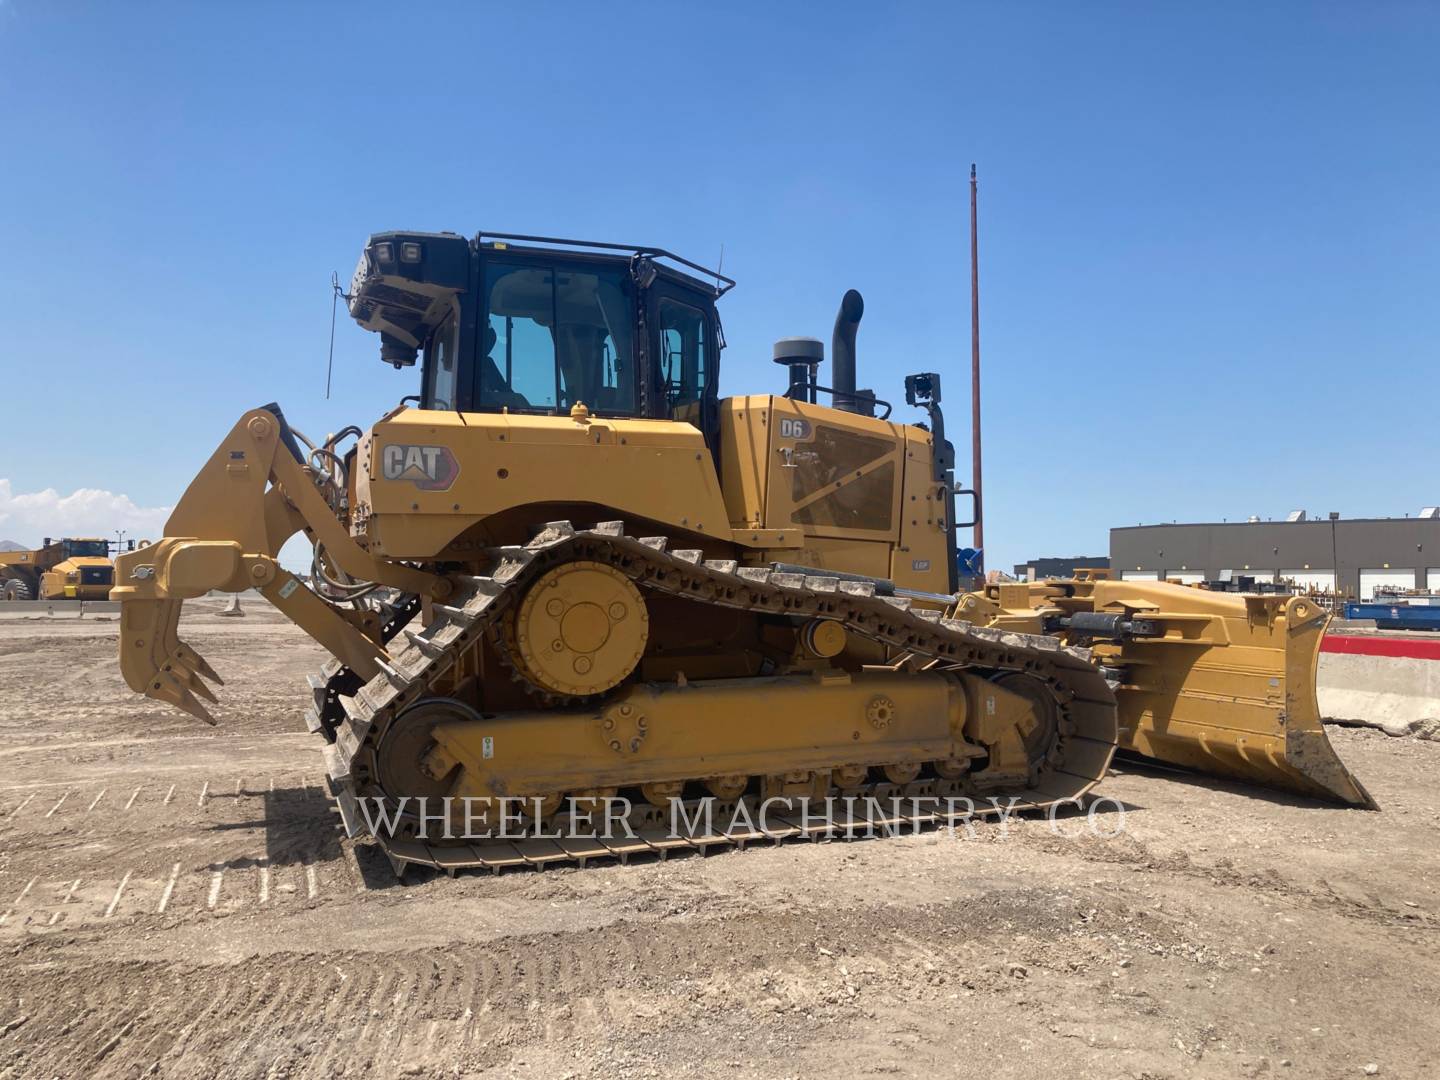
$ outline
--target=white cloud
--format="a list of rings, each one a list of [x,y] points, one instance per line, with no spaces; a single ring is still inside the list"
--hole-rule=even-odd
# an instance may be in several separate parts
[[[82,488],[64,496],[53,489],[30,493],[15,493],[8,479],[0,478],[0,538],[37,546],[44,537],[87,536],[113,538],[117,529],[125,529],[127,538],[159,539],[172,507],[149,508],[138,506],[126,495],[98,489]]]

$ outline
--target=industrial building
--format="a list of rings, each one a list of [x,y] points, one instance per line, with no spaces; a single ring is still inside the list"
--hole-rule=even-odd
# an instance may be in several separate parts
[[[1289,579],[1302,586],[1369,600],[1377,590],[1440,589],[1440,508],[1426,507],[1418,517],[1343,519],[1334,513],[1325,519],[1310,519],[1302,510],[1291,513],[1286,520],[1153,525],[1113,528],[1110,535],[1111,564],[1118,576],[1126,579],[1227,580],[1243,574],[1264,582]]]
[[[1076,557],[1045,557],[1032,559],[1014,566],[1014,575],[1017,580],[1026,581],[1073,577],[1077,569],[1102,569],[1110,567],[1110,559],[1105,556],[1078,556]]]

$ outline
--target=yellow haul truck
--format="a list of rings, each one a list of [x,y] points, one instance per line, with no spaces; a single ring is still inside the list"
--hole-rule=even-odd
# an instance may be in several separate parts
[[[12,600],[107,599],[113,583],[114,569],[107,540],[97,538],[64,538],[52,541],[48,536],[40,549],[0,552],[0,599]]]
[[[523,799],[532,825],[544,829],[565,803],[623,795],[640,825],[711,796],[728,806],[793,796],[981,801],[1040,808],[1080,797],[1102,778],[1117,748],[1361,806],[1371,802],[1328,745],[1315,705],[1314,667],[1327,615],[1304,598],[1225,595],[1154,583],[1070,580],[957,593],[957,490],[935,372],[904,378],[909,423],[855,380],[855,343],[864,303],[855,291],[845,296],[832,335],[833,386],[820,385],[821,341],[785,338],[773,356],[789,374],[784,392],[718,396],[722,335],[716,302],[734,282],[662,250],[495,234],[378,233],[366,243],[347,298],[351,316],[380,336],[381,359],[399,369],[420,364],[420,391],[371,425],[309,441],[271,404],[242,415],[182,497],[158,542],[117,559],[121,669],[132,688],[209,721],[216,672],[176,634],[183,599],[255,587],[333,655],[312,680],[307,725],[324,744],[330,782],[350,834],[372,833],[397,865],[499,867],[618,853],[600,841],[542,840],[517,844],[435,829],[420,801]],[[303,581],[276,561],[282,544],[300,532],[314,545],[313,573]],[[742,842],[750,834],[723,829],[688,843]]]

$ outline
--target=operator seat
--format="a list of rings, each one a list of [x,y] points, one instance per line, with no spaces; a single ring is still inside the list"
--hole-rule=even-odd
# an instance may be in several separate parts
[[[532,408],[531,403],[523,395],[516,393],[506,381],[502,372],[490,354],[499,340],[495,329],[487,325],[484,329],[484,338],[481,362],[481,385],[482,399],[486,405],[513,408],[527,409]]]

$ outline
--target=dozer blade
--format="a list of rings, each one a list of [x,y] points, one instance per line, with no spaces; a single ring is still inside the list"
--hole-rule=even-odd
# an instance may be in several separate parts
[[[1120,747],[1155,759],[1245,781],[1368,808],[1378,808],[1371,796],[1340,760],[1322,727],[1315,688],[1319,649],[1330,616],[1307,597],[1238,596],[1167,584],[1099,581],[1095,585],[1095,610],[1126,612],[1157,623],[1156,633],[1097,649],[1100,653],[1118,649],[1102,661],[1122,671],[1117,694],[1122,732]]]
[[[133,689],[155,699],[166,702],[211,725],[218,723],[199,698],[214,703],[217,699],[204,679],[223,686],[223,681],[198,652],[178,639],[177,629],[182,601],[177,599],[137,599],[124,597],[121,608],[120,666],[127,683]]]

